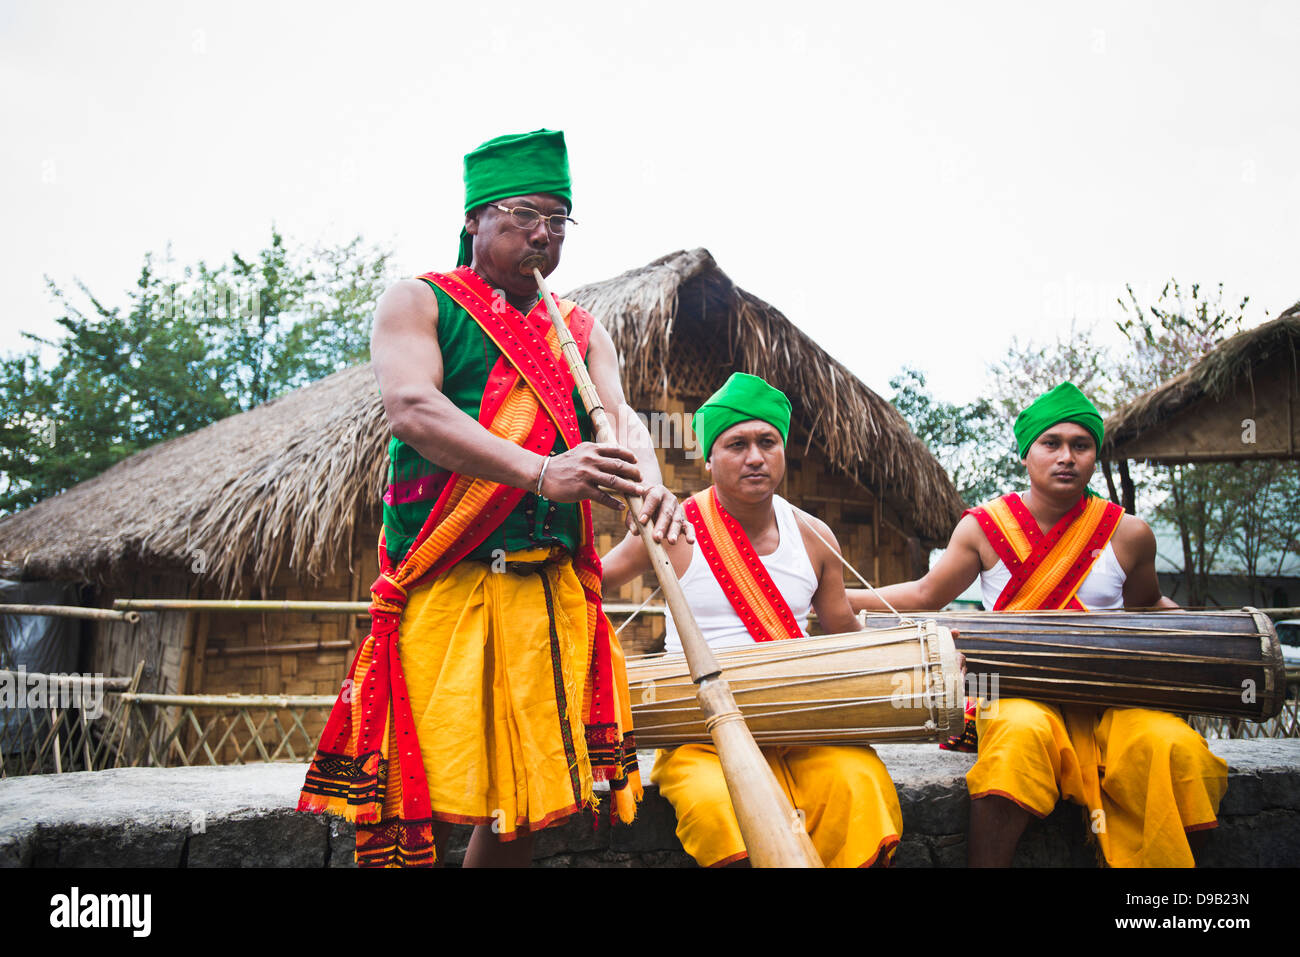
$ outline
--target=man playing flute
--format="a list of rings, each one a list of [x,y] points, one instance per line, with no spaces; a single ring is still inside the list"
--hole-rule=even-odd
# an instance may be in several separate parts
[[[621,510],[611,491],[645,496],[641,521],[654,523],[656,537],[676,542],[686,522],[680,505],[662,483],[649,435],[624,400],[613,341],[592,315],[568,302],[560,305],[618,435],[629,437],[631,449],[587,442],[592,430],[531,273],[535,266],[546,276],[557,267],[571,211],[571,184],[563,133],[544,130],[492,139],[465,157],[465,221],[457,269],[401,281],[384,293],[377,306],[372,339],[372,362],[392,431],[379,551],[381,575],[372,587],[372,626],[332,713],[304,787],[299,809],[340,813],[358,822],[357,863],[370,866],[430,865],[454,823],[475,824],[465,865],[527,865],[535,833],[594,803],[593,780],[608,779],[619,818],[630,821],[639,790],[622,653],[601,609],[601,567],[593,545],[590,500]]]
[[[815,609],[823,630],[831,634],[861,629],[847,601],[834,536],[825,524],[797,511],[775,492],[785,474],[785,445],[792,411],[788,397],[758,377],[736,372],[698,411],[692,420],[713,484],[685,504],[696,540],[680,537],[665,547],[704,638],[715,650],[805,635],[809,610]],[[889,863],[902,833],[902,816],[895,789],[885,767],[871,747],[764,747],[763,753],[794,808],[800,811],[814,846],[826,866],[858,867]],[[716,751],[712,745],[689,744],[658,753],[651,778],[677,813],[677,834],[685,849],[704,867],[744,863],[747,856]],[[651,570],[651,560],[641,539],[631,535],[605,556],[605,585],[613,589]],[[682,651],[676,628],[669,615],[665,650]]]
[[[1201,736],[1176,715],[1146,709],[1062,707],[1023,699],[1001,699],[980,710],[976,724],[978,759],[966,777],[971,797],[969,860],[971,866],[1010,866],[1018,841],[1031,817],[1047,817],[1061,796],[1086,808],[1101,852],[1109,866],[1193,867],[1194,853],[1214,826],[1227,778],[1225,761],[1212,754]],[[939,610],[979,578],[987,610],[1177,608],[1161,595],[1154,564],[1157,542],[1145,522],[1096,496],[1088,489],[1104,434],[1101,415],[1093,404],[1068,381],[1041,396],[1018,416],[1013,429],[1030,484],[1027,492],[1007,495],[965,513],[942,557],[924,578],[879,589],[879,598],[862,589],[848,593],[854,610],[885,608],[882,598],[901,610]]]

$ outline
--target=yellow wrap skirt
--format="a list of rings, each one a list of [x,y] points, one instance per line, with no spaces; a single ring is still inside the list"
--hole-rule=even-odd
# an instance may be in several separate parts
[[[794,808],[801,812],[813,845],[827,867],[871,867],[883,853],[886,861],[891,860],[902,833],[902,815],[894,786],[885,766],[871,747],[819,746],[765,748],[761,750]],[[692,744],[657,753],[651,779],[675,809],[677,821],[676,833],[685,850],[702,866],[722,866],[747,857],[716,750],[710,745]]]
[[[1134,708],[1094,709],[1056,706],[1023,699],[1003,699],[977,716],[978,760],[966,777],[972,800],[995,794],[1013,801],[1040,818],[1048,816],[1062,797],[1088,809],[1090,828],[1107,863],[1113,867],[1191,867],[1195,864],[1185,832],[1217,826],[1217,811],[1227,785],[1227,764],[1209,750],[1204,739],[1184,721],[1170,713]]]
[[[569,561],[543,563],[547,550],[511,553],[509,563],[538,562],[533,569],[517,573],[466,560],[410,595],[399,626],[399,650],[427,778],[433,818],[440,821],[493,825],[501,840],[511,840],[519,829],[534,830],[560,822],[595,801],[583,720],[583,694],[589,657],[585,593]]]

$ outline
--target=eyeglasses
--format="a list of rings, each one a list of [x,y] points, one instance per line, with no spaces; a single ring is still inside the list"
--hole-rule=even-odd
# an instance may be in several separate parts
[[[563,214],[555,214],[544,217],[539,211],[526,207],[506,207],[500,204],[492,203],[494,207],[509,214],[513,225],[521,229],[528,230],[534,229],[542,218],[546,219],[549,231],[554,235],[564,235],[568,222],[577,225],[577,221]]]

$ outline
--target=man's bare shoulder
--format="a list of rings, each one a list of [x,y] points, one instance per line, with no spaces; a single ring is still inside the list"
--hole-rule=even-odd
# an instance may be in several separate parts
[[[976,517],[971,514],[966,514],[961,517],[950,538],[949,547],[971,548],[978,551],[983,543],[987,543],[987,538]]]
[[[971,514],[965,514],[960,519],[950,538],[945,558],[951,553],[953,562],[969,560],[969,556],[975,556],[978,561],[978,570],[987,570],[993,567],[999,559],[997,555],[975,516]]]
[[[1126,512],[1122,515],[1114,535],[1129,538],[1144,538],[1149,537],[1154,538],[1154,533],[1148,523],[1135,515]]]
[[[791,504],[796,516],[802,541],[815,570],[821,579],[827,572],[834,572],[838,581],[843,565],[841,557],[843,550],[830,526],[822,520]]]
[[[438,312],[436,295],[427,283],[418,279],[402,279],[390,286],[380,297],[376,305],[376,324],[406,326],[427,323],[436,328]]]
[[[822,537],[833,541],[835,537],[830,527],[827,523],[806,511],[802,509],[796,509],[800,517],[807,521]]]
[[[1110,542],[1122,567],[1130,573],[1137,562],[1153,561],[1156,553],[1156,542],[1154,532],[1146,522],[1134,515],[1126,513],[1122,516]]]
[[[588,313],[590,317],[591,327],[588,339],[588,358],[593,349],[616,357],[616,347],[611,335],[598,318]],[[582,307],[574,307],[579,310]]]
[[[787,502],[794,511],[807,550],[820,556],[829,557],[835,562],[838,568],[839,562],[827,543],[838,544],[835,536],[830,527],[823,521],[815,516],[791,503]]]

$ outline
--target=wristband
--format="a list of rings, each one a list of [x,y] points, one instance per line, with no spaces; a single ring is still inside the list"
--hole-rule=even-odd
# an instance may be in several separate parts
[[[538,497],[542,497],[542,487],[543,479],[549,463],[550,459],[548,456],[543,456],[543,463],[537,479],[536,488],[536,494]]]

